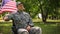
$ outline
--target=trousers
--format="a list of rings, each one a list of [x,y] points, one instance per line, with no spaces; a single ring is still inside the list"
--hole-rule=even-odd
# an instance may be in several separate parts
[[[18,29],[17,32],[19,34],[42,34],[42,29],[39,27],[31,27],[30,31],[25,30],[27,29],[22,28]]]

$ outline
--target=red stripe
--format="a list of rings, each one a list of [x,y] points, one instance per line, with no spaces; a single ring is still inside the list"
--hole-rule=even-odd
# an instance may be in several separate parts
[[[4,9],[1,11],[7,11],[12,12],[10,11],[15,11],[17,10],[8,9]]]
[[[6,6],[17,7],[14,5],[4,5]]]
[[[16,2],[12,1],[11,1],[7,3],[2,7],[15,7],[16,9]]]
[[[10,6],[5,6],[1,8],[11,8],[9,7],[13,8],[17,8],[18,7]]]
[[[16,5],[16,2],[12,1],[11,1],[6,4],[10,5],[8,4],[12,5]]]
[[[13,4],[9,3],[4,5],[13,5],[11,6],[17,5],[15,3]]]
[[[18,8],[4,8],[1,10],[5,9],[9,9],[16,10]]]
[[[14,5],[4,5],[6,6],[17,7]]]
[[[4,9],[18,9],[13,7],[12,8],[6,7],[8,8],[1,8]]]

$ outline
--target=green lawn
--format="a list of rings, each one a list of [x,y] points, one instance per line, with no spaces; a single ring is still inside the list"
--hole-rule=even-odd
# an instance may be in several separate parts
[[[35,26],[38,26],[42,28],[43,34],[60,34],[60,23],[59,25],[57,24],[47,24],[35,23]]]
[[[36,27],[37,26],[38,26],[42,28],[42,30],[43,34],[60,34],[60,24],[44,24],[41,22],[42,23],[36,22],[34,23]],[[11,28],[12,24],[13,23],[6,23],[8,22],[4,23],[5,22],[2,23],[1,21],[0,26],[0,34],[12,34]]]

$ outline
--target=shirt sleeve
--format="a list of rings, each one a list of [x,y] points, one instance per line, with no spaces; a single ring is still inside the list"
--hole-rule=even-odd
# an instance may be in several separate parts
[[[4,20],[6,21],[8,21],[12,19],[13,17],[13,15],[11,14],[7,14],[2,18],[4,19],[5,17],[9,17]]]
[[[28,13],[29,19],[29,24],[32,28],[34,25],[32,21],[32,19]]]
[[[8,20],[12,20],[13,18],[13,14],[11,14],[7,16],[8,18]]]
[[[29,24],[32,28],[34,25],[31,18],[29,20]]]

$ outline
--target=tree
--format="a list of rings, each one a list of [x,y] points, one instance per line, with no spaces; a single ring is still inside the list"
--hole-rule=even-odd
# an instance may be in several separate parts
[[[24,5],[26,9],[26,13],[27,11],[31,16],[33,18],[40,12],[39,5],[39,1],[37,0],[16,0],[19,1],[23,2]]]
[[[43,22],[47,22],[46,21],[48,14],[49,8],[48,3],[49,5],[48,0],[37,0],[40,2],[40,6],[39,6],[42,14],[42,18]]]
[[[58,9],[60,6],[59,4],[60,0],[38,0],[40,3],[40,7],[42,15],[42,18],[43,22],[46,22],[46,20],[48,16],[48,14],[55,15],[59,14],[58,13]]]

